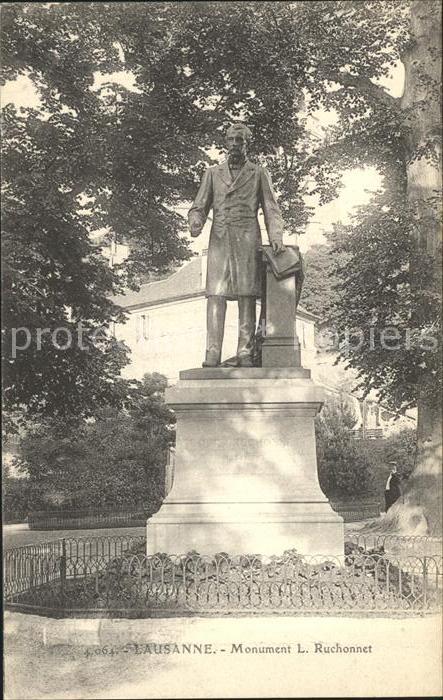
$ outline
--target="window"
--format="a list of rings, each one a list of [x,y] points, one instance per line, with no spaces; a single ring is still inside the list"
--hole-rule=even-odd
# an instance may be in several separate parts
[[[136,338],[137,342],[141,342],[149,339],[149,328],[150,322],[149,316],[145,314],[140,314],[142,315],[137,316],[136,334]]]

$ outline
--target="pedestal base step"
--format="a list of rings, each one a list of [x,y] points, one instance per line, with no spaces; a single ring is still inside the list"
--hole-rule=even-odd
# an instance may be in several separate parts
[[[269,504],[265,503],[255,504],[165,503],[159,512],[147,522],[147,554],[154,554],[160,552],[180,555],[195,549],[199,554],[210,555],[225,552],[231,555],[248,554],[281,555],[285,550],[294,549],[304,556],[322,555],[342,558],[344,554],[344,530],[343,519],[335,513],[327,501],[317,503]]]

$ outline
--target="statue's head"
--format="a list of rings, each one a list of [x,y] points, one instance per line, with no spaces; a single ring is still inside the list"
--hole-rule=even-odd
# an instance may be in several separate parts
[[[226,145],[229,157],[234,160],[239,160],[245,157],[247,152],[247,147],[252,137],[252,134],[250,130],[245,124],[239,123],[233,123],[228,129],[226,133]]]

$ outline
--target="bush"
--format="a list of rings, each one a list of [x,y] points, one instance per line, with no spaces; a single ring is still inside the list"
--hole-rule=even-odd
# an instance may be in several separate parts
[[[27,518],[29,507],[29,479],[25,478],[16,478],[8,475],[3,478],[3,519],[5,523],[22,522]]]
[[[132,507],[143,502],[150,515],[159,509],[165,494],[165,466],[169,447],[174,441],[174,415],[164,403],[164,391],[167,384],[165,376],[154,374],[145,376],[128,399],[126,411],[106,407],[97,412],[94,421],[46,421],[35,425],[21,441],[19,461],[22,471],[29,479],[30,490],[29,503],[30,509],[40,511],[44,510],[96,508],[100,512],[110,507]]]
[[[351,496],[366,496],[373,492],[374,480],[370,461],[353,438],[350,432],[356,422],[356,418],[352,408],[344,399],[330,399],[325,404],[320,414],[316,420],[316,432],[318,471],[321,488],[329,498]]]

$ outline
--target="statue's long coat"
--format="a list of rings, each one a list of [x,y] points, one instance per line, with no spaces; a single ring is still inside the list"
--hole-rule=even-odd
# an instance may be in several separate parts
[[[212,206],[213,220],[209,243],[206,288],[206,295],[220,295],[232,300],[245,295],[260,297],[261,293],[261,267],[259,249],[261,237],[257,215],[259,207],[263,210],[266,227],[270,242],[281,241],[284,227],[282,216],[273,191],[270,176],[264,168],[249,161],[246,162],[233,182],[227,161],[219,165],[208,168],[203,176],[200,188],[188,215],[190,225],[196,223],[202,227]]]

